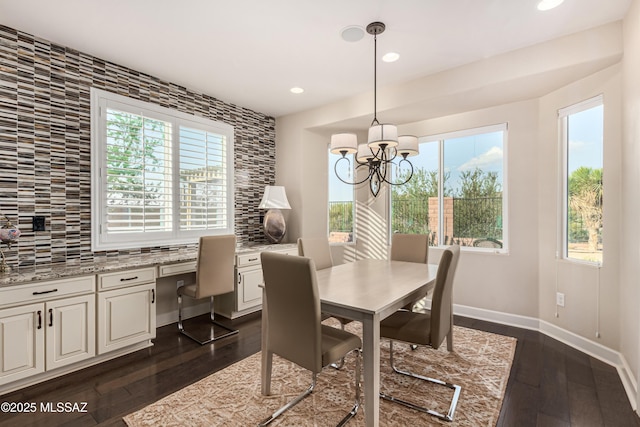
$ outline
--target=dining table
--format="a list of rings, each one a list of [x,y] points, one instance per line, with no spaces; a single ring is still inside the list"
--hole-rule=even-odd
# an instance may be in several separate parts
[[[380,321],[391,315],[397,310],[422,297],[434,286],[437,270],[437,265],[378,259],[360,259],[317,271],[317,283],[321,309],[324,314],[351,319],[362,323],[362,339],[364,405],[365,426],[379,426],[380,358]],[[271,369],[271,359],[262,351],[261,380],[261,391],[263,395],[270,395]],[[269,306],[263,291],[262,335],[263,349],[268,338],[267,333],[266,312]]]

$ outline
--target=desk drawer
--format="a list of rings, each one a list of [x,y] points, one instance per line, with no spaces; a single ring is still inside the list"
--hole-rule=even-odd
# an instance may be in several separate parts
[[[252,265],[256,265],[260,264],[260,252],[253,252],[253,253],[237,255],[236,266],[238,268],[240,268]]]
[[[6,307],[30,303],[47,300],[53,300],[62,297],[91,293],[95,291],[95,276],[89,276],[75,277],[52,281],[40,282],[24,285],[18,285],[0,290],[0,307]]]
[[[194,272],[196,271],[196,261],[191,261],[189,262],[185,262],[173,264],[165,265],[160,265],[158,268],[158,277],[164,277]]]
[[[155,281],[155,268],[151,267],[147,268],[128,270],[111,273],[99,274],[98,277],[98,289],[100,290],[113,289],[138,285],[146,283],[150,283]]]

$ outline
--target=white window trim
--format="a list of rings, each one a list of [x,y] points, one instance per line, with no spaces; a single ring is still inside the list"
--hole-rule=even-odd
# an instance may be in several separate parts
[[[568,257],[568,207],[567,203],[568,197],[568,134],[567,120],[568,116],[600,106],[604,106],[604,96],[600,94],[596,96],[558,110],[558,133],[560,140],[559,148],[560,152],[558,157],[560,162],[558,169],[559,173],[558,186],[558,203],[561,220],[559,221],[558,242],[559,247],[556,252],[556,257],[571,263],[602,266],[603,262],[582,260]]]
[[[141,101],[91,87],[91,251],[123,249],[196,243],[201,235],[233,234],[235,225],[234,210],[234,128],[230,125]],[[173,180],[172,227],[171,232],[160,232],[143,235],[135,233],[131,236],[121,235],[115,239],[100,231],[106,219],[106,157],[104,148],[105,132],[103,115],[106,110],[107,105],[136,114],[144,112],[158,114],[163,120],[172,122],[172,129],[177,130],[180,124],[210,131],[224,136],[228,142],[226,149],[226,207],[227,227],[223,229],[214,229],[181,231],[179,227],[180,213],[178,180]],[[172,135],[172,159],[179,159],[179,132],[175,131]],[[179,161],[173,161],[173,176],[179,176]]]

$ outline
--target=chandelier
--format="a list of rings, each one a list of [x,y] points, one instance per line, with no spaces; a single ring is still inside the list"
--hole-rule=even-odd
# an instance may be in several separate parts
[[[332,135],[330,149],[332,153],[343,155],[335,162],[334,171],[339,180],[347,184],[354,185],[364,184],[368,180],[370,191],[376,198],[384,182],[393,185],[403,185],[413,177],[413,166],[407,157],[419,154],[419,147],[417,137],[409,135],[398,136],[397,127],[392,124],[380,124],[377,118],[377,35],[384,32],[386,26],[381,22],[373,22],[367,26],[366,31],[374,37],[374,117],[369,129],[367,142],[358,144],[356,133],[341,133]],[[355,176],[350,180],[351,163],[346,154],[355,154]],[[338,171],[338,165],[345,162],[348,172],[347,177],[342,177]],[[358,180],[358,176],[362,176],[357,171],[362,168],[367,172],[363,179]],[[396,176],[392,177],[392,168],[394,168]]]

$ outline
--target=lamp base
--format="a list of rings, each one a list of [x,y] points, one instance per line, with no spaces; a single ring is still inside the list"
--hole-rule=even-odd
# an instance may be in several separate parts
[[[285,222],[284,217],[280,209],[269,209],[266,213],[264,217],[263,226],[263,230],[268,241],[272,243],[280,243],[282,240],[286,232],[286,226]]]

